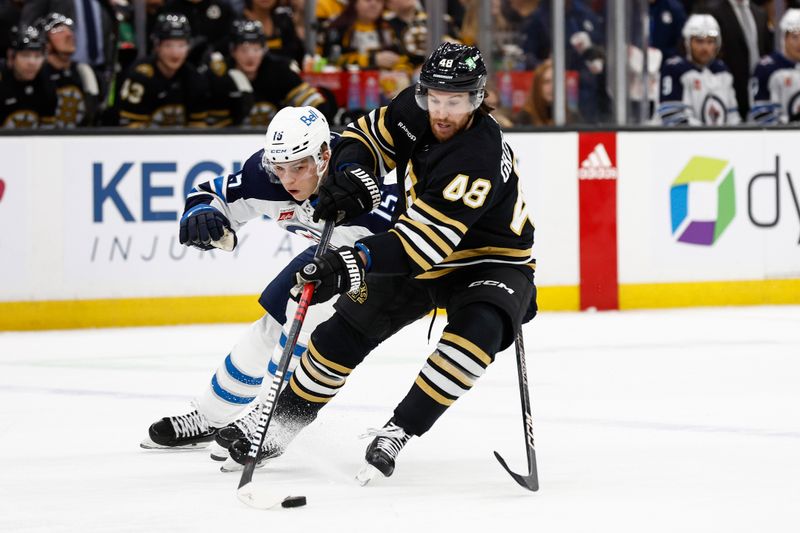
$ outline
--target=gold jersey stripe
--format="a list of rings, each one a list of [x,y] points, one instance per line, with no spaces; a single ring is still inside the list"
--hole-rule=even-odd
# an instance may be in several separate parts
[[[345,380],[335,380],[323,374],[316,369],[313,362],[309,360],[308,351],[306,351],[301,358],[301,364],[303,369],[310,377],[324,385],[334,388],[339,388],[343,386]]]
[[[414,204],[414,206],[419,208],[431,217],[445,224],[453,227],[459,231],[462,235],[466,234],[468,229],[466,225],[443,214],[433,208],[423,201],[418,199]]]
[[[290,381],[289,385],[293,392],[299,396],[307,401],[314,403],[328,403],[332,397],[322,397],[310,394],[303,390],[296,382],[294,375]]]
[[[434,400],[438,403],[445,406],[449,406],[453,404],[455,400],[450,399],[445,397],[436,391],[426,382],[425,383],[424,379],[419,375],[415,381],[415,384]]]
[[[475,382],[475,377],[470,376],[461,369],[457,367],[450,361],[442,356],[437,350],[429,359],[433,363],[439,368],[447,373],[465,386],[471,388]]]
[[[441,277],[450,273],[457,269],[455,267],[450,267],[452,268],[447,268],[431,270],[415,276],[415,279],[435,279]]]
[[[365,145],[372,155],[375,160],[376,164],[380,158],[368,141],[363,137],[362,132],[358,131],[358,132],[348,129],[343,132],[342,135],[343,138],[352,138],[356,139]]]
[[[289,101],[298,93],[310,87],[310,85],[306,82],[302,82],[302,83],[297,85],[297,86],[287,93],[286,98],[285,96],[285,101]]]
[[[463,259],[481,256],[491,255],[508,257],[529,258],[532,252],[532,248],[524,249],[520,249],[493,247],[483,247],[481,248],[462,250],[457,251],[446,257],[442,263],[446,263]]]
[[[364,115],[356,121],[359,129],[371,142],[382,158],[386,167],[392,169],[394,164],[393,161],[383,150],[378,141],[372,133],[367,122],[368,115]]]
[[[335,371],[345,375],[349,375],[353,370],[337,363],[333,362],[322,356],[316,348],[311,340],[309,340],[308,347],[308,352],[310,352],[311,356],[315,360],[323,366],[333,369]]]
[[[390,229],[389,232],[395,234],[400,240],[405,250],[407,255],[418,265],[425,271],[429,271],[432,267],[411,245],[400,232],[394,229]]]
[[[394,148],[394,143],[393,138],[390,133],[385,126],[385,115],[388,108],[385,106],[380,108],[379,114],[378,125],[379,130],[384,139],[388,145]]]
[[[433,242],[440,249],[442,257],[446,257],[453,252],[453,246],[443,240],[440,236],[435,233],[431,227],[421,222],[414,221],[405,215],[400,215],[399,219],[406,225],[418,229],[417,233],[422,232],[428,237],[428,240]]]
[[[487,366],[493,361],[482,349],[467,339],[449,332],[444,332],[441,339],[457,345],[465,350],[470,354],[476,357]]]

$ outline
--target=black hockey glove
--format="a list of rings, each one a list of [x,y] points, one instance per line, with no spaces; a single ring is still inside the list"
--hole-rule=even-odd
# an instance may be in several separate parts
[[[219,210],[207,204],[200,204],[193,207],[184,213],[180,221],[179,240],[181,244],[198,248],[202,250],[209,250],[215,248],[211,241],[221,241],[226,229],[230,229],[230,222]],[[234,247],[236,238],[234,233]]]
[[[313,304],[324,302],[339,294],[359,289],[365,274],[365,268],[357,249],[350,247],[342,247],[337,250],[327,252],[304,266],[295,274],[296,284],[290,291],[291,296],[295,301],[299,300],[304,284],[310,282],[316,285],[311,302]]]
[[[316,207],[313,214],[313,221],[334,219],[337,223],[351,220],[360,215],[370,212],[380,204],[381,196],[378,181],[372,173],[360,166],[352,165],[329,176],[320,185]]]

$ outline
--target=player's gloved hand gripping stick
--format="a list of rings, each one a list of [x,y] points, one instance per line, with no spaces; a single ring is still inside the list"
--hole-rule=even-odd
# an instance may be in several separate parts
[[[260,509],[268,509],[282,502],[287,498],[286,494],[280,493],[269,487],[262,487],[254,486],[252,479],[257,460],[258,453],[266,435],[274,410],[275,403],[285,374],[288,368],[309,305],[312,299],[315,288],[315,283],[305,283],[285,345],[262,410],[258,425],[259,430],[257,437],[253,441],[244,465],[237,492],[237,496],[241,501],[249,506]],[[325,224],[314,258],[318,258],[326,251],[334,228],[334,221],[328,220]]]

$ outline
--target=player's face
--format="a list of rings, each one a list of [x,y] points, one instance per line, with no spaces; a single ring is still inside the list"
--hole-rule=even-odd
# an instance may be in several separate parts
[[[76,48],[74,33],[70,27],[65,24],[62,24],[52,29],[48,34],[48,38],[54,52],[61,54],[70,55],[74,53]]]
[[[12,66],[16,78],[21,81],[32,81],[36,76],[42,67],[44,56],[41,51],[33,50],[23,50],[15,52]]]
[[[699,65],[707,65],[716,58],[717,50],[716,39],[713,37],[693,37],[690,41],[691,53],[693,60],[693,62]]]
[[[784,39],[786,57],[795,62],[800,61],[800,32],[787,32]]]
[[[242,71],[245,75],[250,76],[254,75],[258,69],[262,60],[264,49],[263,45],[259,43],[244,42],[235,47],[232,52],[232,56],[238,69]]]
[[[185,62],[189,51],[189,45],[188,41],[181,39],[168,39],[160,42],[156,49],[158,61],[160,62],[170,70],[175,71],[179,69]]]
[[[457,93],[434,90],[429,90],[427,97],[430,126],[436,139],[440,142],[445,142],[467,126],[471,118],[473,109],[468,92],[461,92]]]
[[[316,163],[313,157],[309,156],[300,160],[285,163],[273,164],[270,168],[278,178],[285,189],[295,200],[302,201],[307,199],[316,191],[319,180]]]

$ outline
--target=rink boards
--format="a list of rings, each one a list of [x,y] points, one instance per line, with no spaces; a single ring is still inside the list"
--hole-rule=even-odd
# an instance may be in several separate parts
[[[509,133],[505,136],[515,151],[529,210],[536,229],[537,284],[540,288],[540,305],[544,310],[619,309],[702,305],[800,303],[800,156],[797,131],[726,131]],[[236,170],[262,143],[262,135],[108,135],[0,137],[0,329],[249,321],[260,313],[255,296],[285,263],[310,242],[280,231],[267,220],[253,220],[240,234],[240,245],[235,253],[204,253],[178,245],[177,230],[185,193],[196,183]]]

